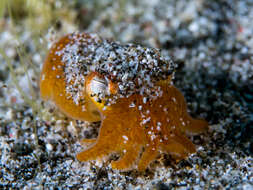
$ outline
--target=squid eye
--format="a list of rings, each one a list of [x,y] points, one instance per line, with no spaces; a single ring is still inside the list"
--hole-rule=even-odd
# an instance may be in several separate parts
[[[91,92],[89,92],[91,96],[96,96],[101,99],[105,98],[106,96],[110,94],[108,86],[108,82],[104,79],[97,77],[99,76],[94,76],[91,80],[89,86],[89,91]]]
[[[117,83],[114,83],[110,80],[100,74],[93,72],[86,77],[86,84],[85,82],[86,88],[86,92],[90,97],[93,102],[99,109],[103,109],[106,104],[107,106],[110,100],[110,96],[117,94],[118,90]]]

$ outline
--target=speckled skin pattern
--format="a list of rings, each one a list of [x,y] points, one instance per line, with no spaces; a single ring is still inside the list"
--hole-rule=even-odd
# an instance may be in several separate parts
[[[40,90],[41,98],[45,100],[49,100],[53,101],[58,108],[68,116],[77,119],[92,122],[101,120],[99,114],[94,114],[96,111],[96,109],[90,101],[85,101],[83,106],[77,106],[71,98],[67,98],[66,99],[67,95],[65,87],[66,87],[64,71],[64,64],[62,61],[62,57],[56,54],[56,52],[61,50],[68,44],[72,41],[66,36],[61,39],[58,43],[54,44],[50,51],[42,69],[40,83]],[[85,107],[86,110],[82,109]]]
[[[78,41],[73,40],[67,36],[64,37],[52,47],[46,60],[42,70],[40,87],[41,91],[41,97],[45,100],[52,100],[60,110],[72,118],[91,122],[101,120],[101,125],[98,138],[94,139],[82,140],[91,144],[87,149],[77,155],[77,159],[81,161],[95,160],[116,153],[120,155],[119,159],[111,163],[112,169],[125,170],[136,168],[141,171],[145,170],[152,161],[155,160],[160,153],[169,153],[177,160],[181,160],[191,153],[195,153],[195,145],[184,135],[187,133],[197,134],[206,130],[208,125],[206,121],[194,119],[189,116],[184,98],[180,92],[172,85],[170,77],[171,72],[163,72],[168,68],[168,65],[164,67],[161,63],[168,63],[162,59],[158,64],[153,64],[150,68],[149,63],[143,66],[140,72],[148,68],[148,72],[144,72],[141,79],[137,82],[129,83],[132,80],[117,80],[117,77],[112,77],[115,70],[108,72],[101,72],[100,63],[86,67],[84,74],[80,73],[72,68],[78,68],[86,62],[77,61],[71,66],[76,59],[70,56],[66,56],[66,50],[71,49],[69,52],[77,51],[80,52],[80,48],[89,42],[82,43],[76,47],[72,46],[77,42],[86,38],[94,38],[86,34],[79,34],[74,36]],[[95,81],[98,85],[99,90],[95,90],[91,84]],[[146,85],[149,90],[142,90],[140,84]],[[122,88],[130,86],[131,83],[137,90],[133,88]],[[96,43],[104,45],[100,40],[96,41],[96,36],[95,39]],[[86,54],[82,52],[75,56],[82,56]],[[77,72],[79,74],[69,74],[69,71]],[[127,74],[122,71],[119,75],[125,76]],[[154,68],[158,74],[151,74]],[[108,49],[104,48],[103,52],[107,53]],[[138,73],[134,73],[135,77],[139,77]],[[145,78],[150,78],[147,84]],[[156,63],[151,57],[152,63]],[[159,66],[164,68],[159,70]],[[127,72],[131,73],[131,68]],[[159,54],[156,58],[160,58]],[[103,58],[102,61],[107,62]],[[120,62],[119,64],[127,64]]]

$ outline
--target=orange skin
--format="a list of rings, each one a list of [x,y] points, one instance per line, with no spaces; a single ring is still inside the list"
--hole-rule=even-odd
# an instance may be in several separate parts
[[[67,95],[65,89],[64,70],[63,72],[64,64],[61,60],[62,58],[55,53],[61,50],[68,44],[73,42],[66,36],[61,38],[59,42],[55,43],[50,50],[42,69],[40,80],[40,94],[42,99],[46,100],[50,100],[55,103],[56,106],[64,113],[68,116],[74,119],[87,121],[91,122],[100,121],[100,115],[98,110],[92,102],[88,100],[84,104],[86,111],[83,110],[82,106],[78,106],[70,99],[66,99]]]
[[[72,43],[66,35],[52,47],[42,69],[40,87],[41,97],[45,100],[50,100],[54,102],[59,109],[71,118],[92,122],[101,120],[101,124],[99,134],[97,139],[84,139],[82,142],[92,144],[82,152],[76,155],[79,161],[87,161],[99,159],[106,157],[113,153],[119,154],[120,158],[116,161],[112,161],[111,165],[113,169],[124,170],[134,169],[136,166],[139,171],[145,170],[154,159],[162,152],[170,154],[177,160],[184,159],[190,154],[196,151],[193,143],[186,137],[185,133],[197,134],[203,132],[207,129],[208,125],[206,121],[192,118],[187,112],[186,102],[181,92],[170,83],[170,79],[157,82],[156,85],[161,87],[162,95],[143,103],[143,97],[139,94],[134,94],[127,98],[119,98],[113,105],[106,106],[102,103],[96,102],[95,98],[91,96],[90,84],[94,76],[102,77],[98,73],[92,72],[86,76],[85,89],[84,97],[86,101],[83,105],[76,105],[72,99],[66,99],[67,95],[65,89],[64,73],[63,69],[64,65],[61,61],[61,57],[54,53],[65,47],[68,43]],[[110,81],[108,87],[112,95],[117,93],[117,86]],[[79,36],[85,37],[86,33]],[[85,105],[85,111],[82,109]],[[53,71],[52,67],[56,68]]]

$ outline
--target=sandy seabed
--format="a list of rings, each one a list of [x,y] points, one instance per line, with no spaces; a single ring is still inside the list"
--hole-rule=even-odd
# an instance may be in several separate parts
[[[7,11],[0,21],[0,49],[9,59],[0,54],[0,189],[37,189],[41,188],[50,189],[243,189],[248,190],[253,188],[253,80],[253,1],[247,0],[229,0],[225,1],[197,0],[190,1],[180,0],[111,1],[106,1],[87,1],[67,2],[57,1],[43,5],[51,11],[45,12],[38,12],[32,20],[24,7],[20,14],[14,15],[12,22]],[[99,123],[89,123],[71,120],[62,115],[53,107],[41,101],[39,97],[38,78],[51,38],[58,38],[65,34],[77,30],[82,31],[95,32],[106,38],[111,38],[122,43],[130,42],[161,49],[164,56],[170,56],[178,66],[175,75],[174,83],[183,93],[187,101],[189,110],[192,116],[205,118],[210,125],[207,133],[190,138],[197,147],[197,153],[176,164],[168,156],[164,156],[153,163],[146,171],[141,173],[135,170],[127,172],[112,171],[108,162],[90,162],[80,163],[74,156],[83,149],[79,142],[83,138],[92,138],[97,136]],[[15,85],[19,84],[25,95],[30,101],[26,102]],[[8,61],[14,69],[11,73]]]

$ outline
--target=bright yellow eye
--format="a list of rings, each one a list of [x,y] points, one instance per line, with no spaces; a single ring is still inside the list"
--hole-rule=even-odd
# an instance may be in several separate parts
[[[105,107],[110,101],[113,95],[117,93],[117,88],[116,84],[112,83],[109,79],[106,79],[101,75],[95,72],[91,72],[86,78],[86,82],[85,84],[86,88],[86,92],[87,94],[95,105],[96,105],[99,110],[101,110],[105,109]]]

